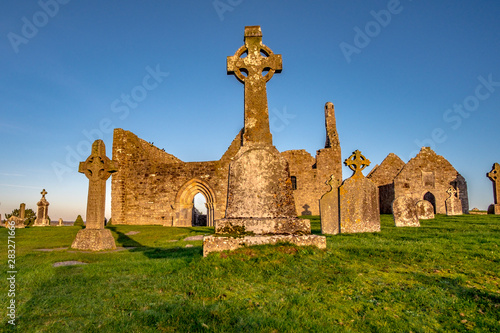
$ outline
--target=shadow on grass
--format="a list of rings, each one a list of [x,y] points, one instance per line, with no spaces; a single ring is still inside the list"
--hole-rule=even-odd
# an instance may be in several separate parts
[[[188,262],[197,257],[201,257],[202,253],[202,246],[184,247],[177,246],[177,247],[168,248],[154,247],[146,246],[129,237],[129,236],[122,232],[118,231],[116,227],[111,226],[107,228],[118,235],[116,242],[121,246],[126,247],[132,247],[134,248],[127,251],[132,252],[140,252],[144,254],[147,258],[152,259],[163,259],[167,258],[174,259],[189,259]],[[194,231],[199,232],[199,230],[194,229],[190,228]]]

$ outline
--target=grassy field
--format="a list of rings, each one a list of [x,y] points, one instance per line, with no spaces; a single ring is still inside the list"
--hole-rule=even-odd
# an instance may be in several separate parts
[[[433,220],[421,221],[421,228],[395,228],[391,216],[382,214],[382,232],[376,233],[327,236],[328,249],[300,248],[288,245],[247,248],[231,253],[215,254],[202,258],[202,241],[182,241],[186,236],[212,234],[213,228],[169,228],[157,226],[114,226],[110,228],[119,246],[135,248],[114,252],[86,253],[68,250],[79,228],[74,226],[16,229],[16,283],[16,326],[18,332],[435,332],[500,332],[500,217],[472,215],[454,217],[440,216]],[[1,277],[2,320],[0,330],[9,332],[12,328],[6,316],[8,303],[7,260],[7,229],[0,229],[2,270]],[[71,260],[83,261],[86,265],[53,267],[53,263]],[[314,233],[319,233],[319,221],[315,217],[312,224]],[[46,248],[58,249],[54,251],[37,251]],[[134,235],[125,235],[131,231],[140,231]]]

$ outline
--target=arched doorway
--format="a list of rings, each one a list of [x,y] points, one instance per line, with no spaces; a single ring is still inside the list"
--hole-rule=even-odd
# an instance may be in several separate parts
[[[193,219],[194,215],[194,202],[196,194],[200,194],[205,198],[206,216],[206,226],[214,226],[214,220],[215,198],[214,192],[208,184],[200,179],[194,178],[185,183],[179,190],[176,196],[174,210],[175,210],[173,226],[192,226],[198,222]]]
[[[193,200],[192,219],[192,225],[195,226],[207,226],[207,208],[206,199],[203,194],[200,192],[195,195]]]
[[[423,199],[429,201],[432,205],[434,208],[434,214],[436,214],[436,203],[435,196],[430,192],[428,192],[424,194]]]

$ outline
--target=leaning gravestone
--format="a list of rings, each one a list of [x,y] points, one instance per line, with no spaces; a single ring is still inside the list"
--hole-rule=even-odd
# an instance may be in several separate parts
[[[93,143],[91,154],[85,162],[81,162],[79,166],[79,172],[84,173],[89,180],[89,184],[87,205],[86,228],[79,231],[71,246],[73,249],[88,250],[96,251],[116,248],[115,241],[110,230],[104,228],[106,181],[117,169],[116,163],[106,156],[105,146],[103,140],[97,140]]]
[[[446,199],[445,203],[446,209],[446,213],[448,216],[461,215],[463,214],[462,209],[461,201],[458,197],[458,193],[459,193],[454,187],[450,187],[446,192],[447,192],[449,196],[450,197]]]
[[[46,200],[45,195],[49,193],[44,189],[43,190],[40,194],[42,194],[42,198],[41,199],[37,204],[38,208],[37,213],[37,217],[33,225],[34,226],[44,227],[45,226],[49,226],[50,223],[48,217],[48,210],[49,202]]]
[[[487,177],[493,182],[494,202],[488,209],[488,214],[495,214],[499,215],[500,213],[500,164],[496,163],[493,166],[492,170],[487,174]]]
[[[339,215],[339,197],[338,192],[339,182],[335,179],[334,175],[331,175],[330,179],[325,183],[330,186],[330,190],[321,197],[320,202],[321,234],[338,234],[340,230]]]
[[[229,166],[229,175],[227,205],[225,218],[215,221],[215,236],[208,236],[203,238],[203,255],[213,252],[236,249],[245,246],[265,244],[275,244],[279,242],[288,242],[302,246],[311,245],[326,249],[326,240],[324,236],[311,235],[310,220],[296,218],[296,213],[287,161],[272,144],[272,136],[270,132],[266,84],[274,74],[282,71],[282,56],[275,53],[268,47],[262,43],[262,34],[260,26],[246,26],[244,37],[245,45],[239,48],[234,55],[227,58],[227,73],[235,75],[244,85],[244,130],[242,140],[242,145]]]
[[[340,233],[347,233],[370,232],[377,232],[381,230],[380,223],[379,207],[378,188],[374,183],[363,175],[362,170],[370,164],[370,161],[363,156],[359,150],[356,150],[344,163],[354,172],[352,176],[344,181],[340,187],[339,193],[340,201]]]
[[[419,220],[417,214],[417,210],[414,199],[407,196],[400,196],[394,200],[392,204],[393,218],[394,218],[395,226],[400,227],[404,227],[408,226],[413,227],[419,227],[420,225]]]
[[[433,205],[428,201],[426,200],[421,200],[416,203],[416,206],[418,219],[433,219],[435,218],[434,209]]]

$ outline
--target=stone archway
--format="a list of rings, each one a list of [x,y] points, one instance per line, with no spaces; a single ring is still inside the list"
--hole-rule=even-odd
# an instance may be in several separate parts
[[[215,195],[211,187],[205,182],[197,178],[193,178],[184,184],[179,190],[176,196],[174,210],[175,210],[173,226],[186,226],[188,227],[192,226],[193,206],[193,199],[196,194],[200,193],[206,198],[207,216],[207,226],[214,226]]]
[[[434,194],[429,191],[424,194],[423,199],[429,201],[432,205],[434,208],[434,214],[436,214],[436,200]]]

